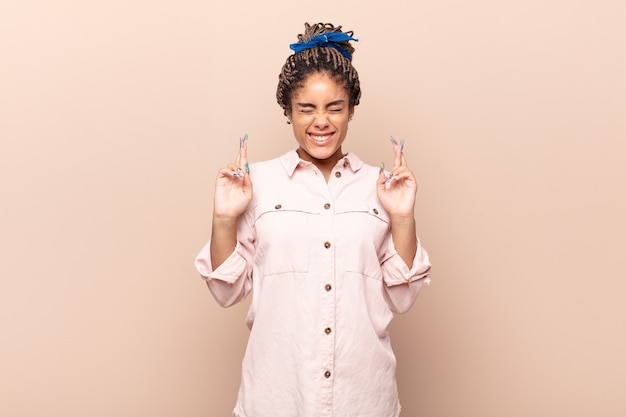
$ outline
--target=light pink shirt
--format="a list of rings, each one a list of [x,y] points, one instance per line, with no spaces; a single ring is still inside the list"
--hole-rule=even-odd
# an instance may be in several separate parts
[[[412,269],[408,268],[393,246],[388,215],[377,199],[376,184],[380,169],[365,164],[351,152],[336,165],[327,184],[323,175],[313,164],[300,160],[295,150],[276,159],[250,165],[255,198],[239,220],[237,246],[229,258],[214,271],[211,267],[209,243],[202,249],[196,260],[196,267],[207,283],[217,302],[226,307],[242,300],[252,290],[252,301],[246,322],[251,330],[242,368],[241,386],[233,415],[240,417],[397,417],[400,411],[395,378],[396,363],[387,328],[395,312],[402,313],[411,307],[423,283],[429,281],[430,267],[428,256],[419,243]]]

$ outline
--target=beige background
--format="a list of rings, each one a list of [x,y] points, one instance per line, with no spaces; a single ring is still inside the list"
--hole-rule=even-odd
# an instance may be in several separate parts
[[[392,161],[388,135],[407,140],[406,155],[420,182],[417,210],[419,233],[434,262],[433,279],[411,311],[393,321],[392,336],[399,362],[398,377],[404,417],[626,416],[625,234],[626,192],[626,2],[621,0],[407,1],[390,0],[366,6],[364,2],[228,1],[58,1],[0,0],[0,415],[10,417],[94,417],[229,416],[235,399],[247,333],[243,320],[248,303],[228,309],[219,308],[193,268],[192,260],[209,235],[213,184],[216,168],[234,158],[239,136],[248,132],[251,160],[271,158],[296,145],[274,97],[278,72],[304,22],[331,21],[353,30],[360,41],[353,61],[362,76],[363,96],[345,146],[374,165]]]

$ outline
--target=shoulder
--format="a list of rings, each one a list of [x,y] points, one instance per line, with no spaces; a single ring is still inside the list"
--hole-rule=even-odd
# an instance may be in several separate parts
[[[294,154],[297,157],[295,149],[292,154],[288,153],[272,159],[257,162],[249,164],[250,172],[250,178],[252,182],[254,191],[253,195],[256,197],[262,195],[273,195],[277,193],[284,192],[286,185],[290,182],[290,178],[295,166],[292,162]]]
[[[374,179],[374,181],[378,178],[380,171],[380,167],[373,166],[362,160],[359,156],[352,152],[350,152],[345,156],[350,162],[353,171],[357,176],[361,178]]]

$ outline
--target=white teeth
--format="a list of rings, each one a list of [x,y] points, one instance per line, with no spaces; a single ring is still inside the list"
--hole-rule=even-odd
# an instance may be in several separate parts
[[[319,136],[310,134],[309,136],[314,140],[320,142],[322,142],[327,140],[333,135],[329,135]]]

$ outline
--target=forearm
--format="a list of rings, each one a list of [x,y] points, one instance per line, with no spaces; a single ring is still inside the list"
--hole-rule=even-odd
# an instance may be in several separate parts
[[[217,269],[233,252],[237,243],[237,218],[221,218],[214,216],[212,223],[212,231],[210,244],[211,264],[213,270]]]
[[[394,247],[409,269],[412,268],[417,249],[417,245],[416,224],[415,219],[412,215],[411,217],[391,217],[391,230]]]

